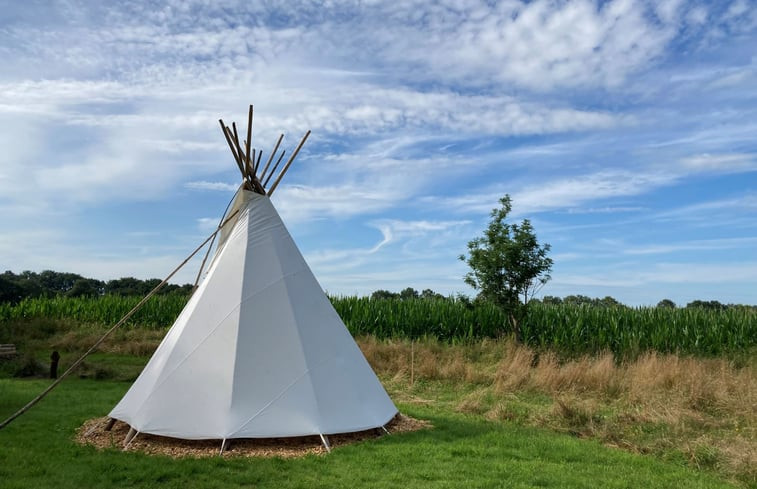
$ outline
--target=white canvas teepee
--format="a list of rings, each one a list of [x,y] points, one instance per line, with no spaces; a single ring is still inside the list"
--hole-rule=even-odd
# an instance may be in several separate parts
[[[218,248],[205,277],[137,380],[109,415],[129,424],[133,431],[186,439],[262,438],[337,434],[382,427],[395,416],[397,410],[319,285],[272,204],[255,171],[238,142],[235,156],[246,179],[226,216],[233,216],[223,227]],[[280,179],[293,156],[275,182]]]

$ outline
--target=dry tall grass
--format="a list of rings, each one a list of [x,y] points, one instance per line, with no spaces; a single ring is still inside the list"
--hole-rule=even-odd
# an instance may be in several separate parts
[[[680,453],[688,457],[693,465],[711,467],[748,484],[757,483],[757,363],[753,359],[747,366],[737,366],[726,358],[698,358],[649,353],[629,362],[617,362],[611,353],[563,361],[551,352],[540,353],[508,340],[489,340],[467,345],[446,345],[436,341],[382,340],[366,337],[357,341],[376,372],[392,380],[396,391],[419,391],[409,384],[411,373],[415,381],[440,381],[454,384],[459,394],[455,406],[458,411],[482,415],[495,420],[517,420],[566,431],[576,435],[597,438],[609,444],[639,452]],[[551,401],[550,407],[527,401],[533,396],[547,396]]]

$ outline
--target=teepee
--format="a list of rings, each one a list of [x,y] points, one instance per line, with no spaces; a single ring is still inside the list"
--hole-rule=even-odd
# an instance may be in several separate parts
[[[328,450],[328,435],[383,427],[396,415],[397,410],[315,278],[271,202],[270,196],[309,135],[308,131],[268,191],[265,187],[284,156],[282,152],[271,172],[267,171],[284,136],[280,136],[263,169],[259,170],[261,155],[250,149],[252,110],[250,105],[246,142],[240,144],[235,123],[230,129],[221,121],[221,127],[244,179],[224,219],[218,245],[206,275],[136,381],[110,413],[111,421],[119,420],[131,425],[125,444],[140,432],[184,439],[222,439],[221,451],[234,438],[270,438],[319,435]]]

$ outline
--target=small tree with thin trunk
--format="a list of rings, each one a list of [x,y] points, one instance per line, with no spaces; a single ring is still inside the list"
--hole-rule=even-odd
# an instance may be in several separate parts
[[[460,259],[468,264],[471,270],[463,277],[466,283],[478,291],[483,298],[492,302],[502,309],[507,315],[517,342],[522,342],[521,324],[528,311],[528,304],[531,299],[551,278],[550,273],[553,262],[547,255],[550,250],[550,244],[539,245],[530,220],[525,219],[520,223],[509,224],[506,219],[512,208],[510,196],[506,194],[500,201],[501,206],[492,210],[490,223],[483,236],[472,240],[468,244],[469,256],[461,255]]]

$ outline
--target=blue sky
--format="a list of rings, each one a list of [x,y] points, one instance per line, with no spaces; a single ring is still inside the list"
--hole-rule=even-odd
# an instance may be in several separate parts
[[[515,219],[531,218],[540,241],[551,243],[555,269],[543,295],[609,295],[632,305],[653,304],[666,297],[682,305],[695,299],[757,304],[757,3],[743,0],[717,2],[565,1],[237,2],[2,1],[0,8],[0,270],[69,271],[99,278],[164,276],[213,229],[240,179],[216,120],[244,122],[248,103],[255,106],[253,145],[270,151],[280,131],[289,152],[308,128],[314,132],[272,199],[325,290],[339,294],[365,294],[377,289],[431,288],[444,294],[473,292],[461,281],[467,267],[456,258],[487,224],[490,211],[505,192],[513,197]],[[178,282],[193,281],[199,259],[178,275]]]

